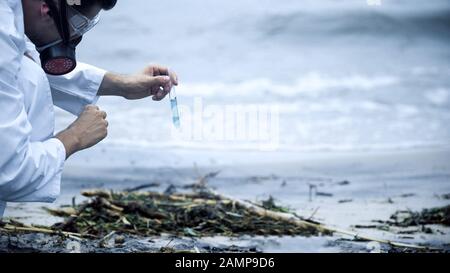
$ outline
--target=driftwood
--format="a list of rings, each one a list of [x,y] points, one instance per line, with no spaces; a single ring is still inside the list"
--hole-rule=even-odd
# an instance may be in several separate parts
[[[80,234],[78,233],[68,232],[50,229],[49,228],[37,227],[21,227],[9,224],[7,224],[1,228],[0,227],[0,231],[2,231],[8,233],[26,232],[31,233],[39,233],[53,235],[61,235],[75,239],[80,240],[80,238],[86,237],[93,238],[93,236]]]
[[[314,228],[324,233],[338,233],[350,236],[357,240],[361,240],[371,242],[371,241],[389,245],[391,246],[398,247],[417,249],[422,250],[433,250],[434,248],[412,244],[398,242],[376,238],[359,234],[360,233],[340,229],[326,226],[320,223],[312,222],[305,220],[301,218],[297,215],[289,213],[285,213],[267,210],[263,208],[251,203],[247,201],[237,200],[225,195],[219,194],[211,190],[208,190],[212,193],[221,199],[227,199],[241,206],[243,206],[261,215],[267,216],[272,218],[276,220],[288,221],[297,225],[300,227]]]

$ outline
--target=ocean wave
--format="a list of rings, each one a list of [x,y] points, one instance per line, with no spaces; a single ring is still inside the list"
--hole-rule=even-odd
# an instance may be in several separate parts
[[[401,14],[384,12],[376,9],[368,10],[359,9],[342,12],[323,13],[313,14],[298,11],[291,13],[273,15],[263,19],[257,23],[257,28],[266,36],[274,38],[279,37],[283,37],[293,39],[301,39],[306,33],[309,37],[320,36],[318,37],[328,36],[330,40],[341,36],[352,35],[371,37],[375,39],[385,38],[389,36],[394,37],[398,39],[402,37],[406,38],[425,37],[447,41],[450,37],[450,9],[432,11],[425,13],[415,13]]]
[[[398,78],[391,76],[376,76],[372,77],[360,75],[353,75],[345,77],[337,77],[325,76],[318,73],[308,73],[307,75],[300,77],[291,84],[284,84],[268,79],[256,79],[235,83],[212,82],[208,83],[187,83],[179,87],[180,93],[188,97],[195,96],[210,97],[231,97],[235,98],[250,97],[254,98],[267,96],[291,98],[299,95],[306,94],[313,96],[318,96],[323,91],[348,89],[353,90],[370,90],[393,85],[399,82]]]

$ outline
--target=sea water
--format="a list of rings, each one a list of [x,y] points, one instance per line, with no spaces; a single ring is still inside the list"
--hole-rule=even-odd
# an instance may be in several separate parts
[[[236,149],[245,153],[253,143],[232,139],[225,142],[229,119],[211,115],[214,109],[222,110],[238,105],[279,106],[279,149],[287,151],[338,151],[398,149],[450,145],[450,27],[450,1],[395,0],[382,2],[379,6],[371,5],[365,0],[334,1],[292,0],[270,1],[255,0],[235,1],[172,0],[160,1],[136,0],[131,4],[120,0],[116,7],[102,16],[102,22],[87,34],[78,48],[80,60],[107,70],[126,74],[140,70],[151,62],[171,67],[179,76],[181,86],[176,89],[178,97],[183,104],[183,128],[190,129],[195,137],[179,139],[173,137],[167,101],[151,103],[141,100],[124,103],[120,98],[109,97],[100,99],[100,106],[108,111],[108,118],[114,126],[109,127],[108,145],[179,148],[218,151]],[[58,111],[57,128],[63,130],[73,121],[72,116],[62,117]],[[195,123],[191,122],[189,114],[204,113]],[[201,100],[203,112],[196,110],[195,100]],[[219,138],[210,140],[206,137],[217,134]],[[176,101],[171,101],[172,109],[176,109]],[[148,13],[153,15],[151,24],[148,20]],[[154,13],[163,9],[165,13]]]

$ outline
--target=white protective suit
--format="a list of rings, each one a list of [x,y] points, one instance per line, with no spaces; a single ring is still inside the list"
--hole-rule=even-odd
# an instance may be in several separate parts
[[[41,68],[39,62],[39,56],[33,45],[27,38],[24,33],[23,13],[21,0],[0,0],[0,7],[0,218],[3,214],[7,202],[53,202],[60,192],[61,175],[66,156],[64,146],[58,139],[54,138],[54,104],[76,115],[80,113],[86,104],[94,104],[97,100],[97,92],[106,71],[85,64],[79,63],[76,70],[67,75],[57,77],[47,76]],[[33,58],[26,57],[25,53]]]

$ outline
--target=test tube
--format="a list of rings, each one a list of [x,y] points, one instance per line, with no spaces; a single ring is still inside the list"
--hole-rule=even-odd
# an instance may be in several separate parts
[[[178,107],[177,98],[175,87],[172,87],[171,91],[169,92],[170,104],[171,104],[172,118],[174,126],[178,129],[180,129],[180,119]]]

